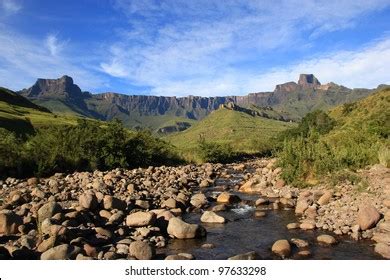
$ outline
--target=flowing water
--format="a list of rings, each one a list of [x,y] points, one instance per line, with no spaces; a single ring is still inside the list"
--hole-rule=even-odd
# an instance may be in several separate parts
[[[287,223],[298,222],[298,219],[294,213],[294,210],[265,210],[267,216],[259,218],[255,217],[255,208],[253,207],[254,201],[258,199],[260,195],[251,195],[239,193],[235,193],[245,202],[237,204],[227,211],[218,212],[218,214],[225,217],[228,222],[224,224],[202,224],[208,232],[207,237],[200,239],[179,240],[177,239],[170,240],[168,246],[163,251],[164,254],[175,254],[183,252],[192,253],[196,259],[226,259],[234,255],[244,253],[251,251],[256,251],[263,259],[279,259],[271,251],[272,244],[279,239],[285,239],[298,238],[308,241],[311,254],[307,259],[380,259],[382,257],[374,252],[373,243],[370,241],[356,241],[346,236],[345,237],[335,236],[338,241],[337,245],[329,246],[319,245],[316,241],[317,236],[324,233],[334,235],[328,232],[317,230],[309,231],[305,231],[298,229],[289,231],[286,227]],[[240,182],[242,175],[235,173],[232,179],[216,180],[216,186],[207,190],[206,196],[216,197],[222,191],[220,186],[233,186]],[[201,213],[188,213],[183,216],[185,221],[191,223],[200,223],[200,219]],[[300,250],[293,245],[291,258],[296,259],[300,258],[296,253]],[[215,245],[214,249],[207,249],[201,248],[201,244],[210,243]]]

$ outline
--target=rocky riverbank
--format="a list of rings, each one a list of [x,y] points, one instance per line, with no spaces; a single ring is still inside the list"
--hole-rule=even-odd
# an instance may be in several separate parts
[[[258,205],[272,203],[272,208],[287,207],[294,207],[296,215],[300,216],[300,223],[293,223],[286,225],[290,229],[297,229],[308,230],[321,229],[332,232],[336,235],[350,235],[354,240],[371,239],[377,242],[374,250],[385,258],[390,258],[390,169],[380,165],[376,165],[357,172],[366,184],[365,189],[360,185],[355,185],[348,181],[332,186],[328,184],[321,184],[313,187],[302,189],[292,188],[276,176],[281,170],[277,168],[273,169],[272,161],[267,166],[257,169],[250,180],[238,188],[242,192],[257,192],[270,199],[259,198]]]
[[[384,257],[389,258],[390,223],[389,210],[389,169],[377,166],[361,172],[369,179],[370,187],[365,191],[359,191],[350,183],[330,188],[323,185],[301,190],[287,185],[278,177],[282,169],[275,167],[275,159],[259,159],[242,163],[224,165],[218,164],[191,165],[175,167],[152,167],[144,169],[85,172],[70,174],[56,174],[50,178],[21,180],[10,178],[0,182],[0,259],[153,259],[157,258],[176,259],[192,259],[197,256],[183,252],[172,255],[162,253],[171,239],[198,239],[207,235],[205,225],[230,223],[223,213],[234,204],[249,204],[234,193],[238,192],[255,194],[259,199],[251,205],[256,208],[255,215],[262,218],[268,210],[285,208],[293,210],[300,218],[300,223],[285,224],[289,228],[307,230],[324,229],[339,234],[347,234],[356,239],[372,238],[377,242],[376,251]],[[291,247],[300,248],[299,253],[303,256],[311,254],[306,241],[297,239],[276,241],[269,249],[281,257],[290,257]],[[215,186],[216,180],[233,181],[232,172],[243,174],[242,179],[232,185],[220,186],[218,194],[212,196],[206,192]],[[200,219],[195,223],[188,223],[182,217],[189,213],[201,213]],[[319,235],[318,243],[332,244],[337,241],[332,235]],[[260,257],[254,251],[231,258],[235,259],[251,259]],[[202,244],[203,250],[213,250],[214,244]]]

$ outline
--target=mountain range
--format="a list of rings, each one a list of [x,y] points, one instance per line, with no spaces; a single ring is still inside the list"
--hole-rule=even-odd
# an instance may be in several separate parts
[[[68,114],[92,118],[105,121],[117,118],[123,121],[128,128],[148,128],[155,131],[166,132],[173,132],[183,130],[189,127],[223,105],[232,103],[241,108],[245,108],[263,117],[285,121],[298,120],[307,113],[316,109],[327,109],[345,103],[353,102],[371,94],[374,89],[352,89],[332,83],[322,85],[313,74],[301,74],[297,82],[289,82],[277,85],[273,92],[259,92],[241,96],[202,97],[198,96],[177,97],[140,95],[129,95],[110,92],[95,94],[81,90],[68,75],[57,79],[38,79],[34,85],[18,92],[21,96],[25,97],[37,105],[45,107],[57,114]]]

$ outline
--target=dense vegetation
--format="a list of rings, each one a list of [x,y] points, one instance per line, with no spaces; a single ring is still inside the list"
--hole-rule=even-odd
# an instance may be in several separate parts
[[[105,170],[121,167],[128,168],[143,166],[169,164],[176,164],[181,161],[170,145],[163,141],[155,138],[148,132],[143,131],[137,132],[129,132],[118,120],[102,125],[98,123],[79,119],[77,125],[54,126],[38,129],[35,135],[29,136],[26,141],[18,137],[13,132],[0,128],[0,175],[5,176],[24,176],[35,175],[40,176],[52,174],[56,172],[71,172],[77,170],[92,171],[96,169]]]
[[[197,153],[202,161],[205,162],[220,163],[224,163],[232,161],[234,158],[238,156],[238,153],[234,151],[231,145],[226,143],[222,144],[214,142],[207,142],[203,137],[199,140],[198,144],[198,148]]]
[[[384,89],[373,95],[360,101],[338,107],[328,113],[317,111],[308,114],[297,127],[282,133],[284,140],[279,153],[279,163],[284,168],[283,175],[288,182],[298,185],[316,182],[320,176],[346,169],[356,169],[372,164],[381,163],[390,167],[390,143],[389,139],[390,131],[390,89]]]

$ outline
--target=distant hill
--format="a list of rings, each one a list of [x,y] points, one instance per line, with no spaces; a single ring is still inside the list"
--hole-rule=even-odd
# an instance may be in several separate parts
[[[236,151],[244,153],[255,153],[262,149],[262,145],[267,145],[270,138],[279,132],[294,126],[294,123],[265,118],[251,113],[244,109],[238,106],[230,107],[226,106],[222,106],[218,110],[211,112],[208,116],[184,131],[167,136],[165,139],[186,153],[190,153],[198,146],[198,142],[202,137],[207,141],[225,144],[230,144]]]
[[[4,102],[7,103],[11,105],[29,108],[44,112],[50,113],[50,109],[49,111],[46,107],[39,106],[25,98],[14,92],[8,89],[1,87],[0,88],[0,102]]]
[[[243,96],[202,97],[196,96],[178,97],[138,95],[128,95],[116,93],[108,93],[92,94],[88,92],[84,92],[74,83],[72,78],[65,76],[58,79],[40,79],[30,88],[21,90],[19,93],[36,104],[49,108],[53,113],[78,115],[103,120],[109,120],[116,118],[121,119],[128,128],[148,128],[154,131],[174,132],[205,118],[208,114],[217,109],[222,105],[231,102],[245,108],[254,110],[259,109],[264,112],[264,108],[272,108],[273,113],[286,119],[299,120],[307,113],[316,109],[328,109],[341,104],[358,100],[367,96],[373,92],[369,89],[351,89],[332,83],[322,85],[313,74],[301,74],[297,83],[293,82],[284,83],[276,86],[274,91],[253,93]],[[183,127],[182,123],[186,123]]]
[[[46,108],[37,105],[22,96],[10,90],[4,88],[0,88],[0,127],[1,127],[14,132],[20,135],[32,134],[36,128],[55,125],[76,124],[78,118],[75,116],[59,116],[51,112]]]

